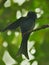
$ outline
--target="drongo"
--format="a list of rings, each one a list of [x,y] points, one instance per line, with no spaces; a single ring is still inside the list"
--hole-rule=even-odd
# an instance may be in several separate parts
[[[19,56],[20,54],[24,54],[29,59],[28,52],[27,52],[27,41],[31,32],[28,32],[30,30],[33,29],[35,25],[35,21],[37,19],[37,16],[35,12],[29,11],[26,17],[22,17],[18,19],[17,21],[14,22],[15,22],[7,26],[7,27],[2,30],[3,32],[7,30],[16,30],[17,27],[20,27],[21,30],[21,33],[22,33],[22,42],[21,42],[21,45],[18,51],[17,55]],[[27,33],[26,32],[27,32]],[[25,33],[25,34],[24,34]]]

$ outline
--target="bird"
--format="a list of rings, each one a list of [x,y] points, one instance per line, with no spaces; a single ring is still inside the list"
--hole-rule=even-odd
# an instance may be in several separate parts
[[[29,57],[27,47],[27,43],[29,36],[31,32],[32,31],[29,30],[34,30],[33,29],[35,25],[35,21],[37,18],[37,16],[35,12],[29,11],[27,15],[25,17],[21,17],[17,20],[14,22],[10,24],[2,30],[1,31],[3,32],[7,30],[16,30],[16,28],[20,27],[22,35],[22,41],[19,49],[17,53],[18,56],[22,54],[28,59],[29,59]],[[27,31],[31,31],[30,32],[29,32]]]

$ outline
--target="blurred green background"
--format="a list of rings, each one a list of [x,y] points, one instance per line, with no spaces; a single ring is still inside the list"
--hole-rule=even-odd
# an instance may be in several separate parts
[[[11,31],[9,30],[4,32],[0,32],[0,65],[49,65],[49,28],[42,30],[34,32],[31,33],[29,38],[28,41],[28,50],[29,58],[31,59],[27,60],[29,59],[25,59],[27,58],[23,55],[22,55],[18,57],[16,57],[16,54],[18,50],[21,43],[22,38],[20,30],[20,28],[16,29],[15,31]],[[45,24],[49,24],[49,0],[0,0],[0,30],[4,28],[10,24],[11,23],[18,19],[22,16],[26,16],[26,15],[30,10],[33,11],[37,12],[37,18],[35,28],[39,27]]]

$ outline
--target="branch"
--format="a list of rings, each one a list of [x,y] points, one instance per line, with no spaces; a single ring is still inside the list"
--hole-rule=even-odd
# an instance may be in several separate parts
[[[48,28],[49,26],[49,24],[45,25],[44,25],[36,29],[32,30],[32,32],[38,31],[42,29]]]
[[[23,34],[25,34],[29,32],[34,32],[44,29],[49,27],[49,24],[45,25],[44,25],[40,27],[33,30],[30,30]]]

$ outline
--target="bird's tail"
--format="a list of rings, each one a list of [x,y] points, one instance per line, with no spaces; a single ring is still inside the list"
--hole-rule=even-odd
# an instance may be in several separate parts
[[[27,49],[27,43],[22,43],[17,54],[19,56],[20,54],[24,54],[29,60]]]
[[[4,32],[8,29],[7,28],[3,28],[5,29],[0,30],[0,32]]]
[[[27,50],[27,45],[28,35],[25,35],[22,40],[22,42],[18,52],[17,55],[18,57],[20,54],[24,54],[29,60],[29,58]]]

